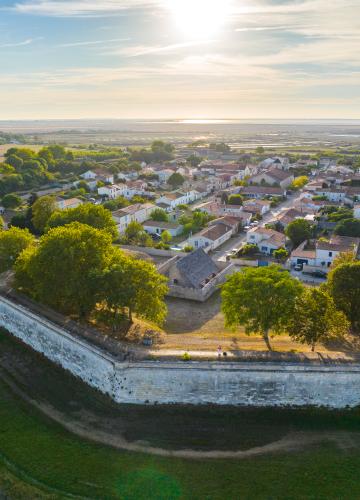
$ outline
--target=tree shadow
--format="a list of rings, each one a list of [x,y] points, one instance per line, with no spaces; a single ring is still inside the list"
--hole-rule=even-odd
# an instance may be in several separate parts
[[[168,308],[168,315],[165,323],[164,328],[167,333],[174,334],[189,333],[200,329],[207,323],[213,320],[221,311],[221,303],[220,292],[216,291],[208,300],[203,303],[194,301],[169,297],[165,300]],[[222,320],[222,328],[225,328]]]

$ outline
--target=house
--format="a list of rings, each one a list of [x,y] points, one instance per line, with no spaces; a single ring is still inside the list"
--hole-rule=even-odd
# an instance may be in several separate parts
[[[284,234],[274,230],[262,227],[258,227],[251,229],[247,232],[246,239],[247,243],[257,245],[260,251],[265,254],[270,255],[274,252],[273,251],[285,246],[286,238]]]
[[[286,196],[286,190],[279,187],[265,186],[246,186],[248,187],[243,187],[239,190],[240,194],[241,194],[249,198],[261,199],[265,196],[277,197],[281,198]]]
[[[352,252],[355,257],[358,255],[360,243],[360,238],[356,238],[334,235],[328,241],[322,240],[313,241],[309,243],[305,241],[291,253],[290,262],[292,265],[303,264],[319,268],[326,271],[330,268],[335,258],[342,252]]]
[[[194,235],[189,237],[187,241],[182,246],[191,246],[196,249],[201,248],[205,248],[209,251],[215,249],[230,239],[232,235],[233,229],[232,227],[225,224],[217,224],[204,229],[198,233]]]
[[[329,201],[339,203],[344,203],[347,197],[347,192],[345,189],[331,188],[322,188],[315,191],[316,195],[320,196],[324,196]]]
[[[162,183],[166,183],[171,176],[173,175],[174,171],[170,169],[161,169],[163,170],[158,170],[156,171],[156,175],[158,175],[159,181]]]
[[[219,207],[219,214],[225,215],[231,215],[237,217],[243,212],[243,207],[240,205],[220,204]]]
[[[58,208],[61,210],[72,208],[76,208],[82,204],[84,203],[81,199],[77,198],[64,199],[62,198],[56,198],[56,203]]]
[[[173,238],[181,234],[183,230],[183,226],[175,222],[174,222],[148,220],[143,223],[144,229],[147,233],[161,235],[165,231],[169,232]]]
[[[258,214],[263,215],[269,212],[270,211],[271,205],[270,201],[264,200],[248,200],[243,202],[243,210],[247,212],[249,212],[254,215]]]
[[[171,285],[175,285],[185,287],[201,289],[215,277],[220,272],[215,262],[201,249],[199,249],[179,259],[173,267],[168,271],[169,283]]]
[[[288,170],[290,166],[289,161],[289,159],[285,157],[271,157],[273,158],[268,158],[264,160],[260,163],[260,168],[263,169],[268,169],[272,167],[273,167],[284,170]]]
[[[232,228],[232,233],[233,235],[237,234],[242,227],[242,222],[243,222],[241,218],[225,215],[225,216],[218,218],[214,220],[209,223],[209,226],[211,226],[219,224],[223,224]]]
[[[360,238],[355,238],[343,236],[334,235],[327,241],[318,240],[316,243],[316,266],[324,268],[329,268],[337,255],[341,252],[353,252],[354,256],[358,255],[360,240]]]
[[[294,180],[294,175],[288,171],[277,168],[273,168],[275,169],[268,170],[258,174],[247,180],[250,185],[255,184],[268,184],[271,186],[279,186],[284,189],[291,185]]]
[[[137,222],[141,224],[149,219],[152,212],[156,207],[153,203],[148,203],[142,204],[138,203],[118,210],[111,213],[117,225],[118,230],[120,234],[124,233],[126,229],[131,222]]]
[[[211,215],[219,216],[221,213],[221,204],[215,201],[209,201],[207,202],[201,203],[201,204],[197,206],[197,210],[208,214]]]
[[[96,169],[92,170],[89,170],[79,176],[85,180],[90,180],[101,181],[107,183],[113,184],[114,182],[114,176],[112,173],[105,169]]]
[[[106,185],[98,188],[98,194],[101,196],[107,197],[109,199],[115,199],[121,196],[128,197],[126,196],[127,192],[127,186],[124,184],[113,184],[109,185]]]
[[[162,195],[156,200],[156,204],[166,204],[172,211],[177,206],[183,204],[188,204],[194,202],[197,198],[197,194],[195,190],[191,190],[184,193],[179,191],[166,193]]]
[[[275,218],[274,222],[275,222],[281,225],[284,230],[290,223],[299,218],[305,218],[305,214],[303,213],[299,210],[295,208],[290,208],[280,212],[280,214]]]
[[[300,264],[312,266],[316,266],[316,251],[315,244],[312,242],[309,243],[306,239],[305,241],[301,243],[298,247],[291,252],[290,260],[290,264],[293,266]]]
[[[81,178],[85,180],[95,180],[97,176],[95,172],[91,170],[89,170],[80,175]]]

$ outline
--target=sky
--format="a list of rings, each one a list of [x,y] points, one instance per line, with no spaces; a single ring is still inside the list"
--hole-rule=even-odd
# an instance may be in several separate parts
[[[0,119],[75,119],[79,118],[160,119],[354,119],[360,117],[360,0],[0,0]]]

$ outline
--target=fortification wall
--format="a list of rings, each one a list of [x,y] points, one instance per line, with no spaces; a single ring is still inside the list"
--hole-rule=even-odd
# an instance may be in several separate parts
[[[90,385],[113,398],[116,402],[140,404],[151,403],[208,404],[258,406],[325,406],[333,408],[360,405],[360,365],[355,364],[327,366],[296,363],[291,363],[214,362],[150,361],[120,362],[107,353],[85,341],[73,336],[62,328],[4,297],[0,297],[0,325],[35,350],[72,373]]]

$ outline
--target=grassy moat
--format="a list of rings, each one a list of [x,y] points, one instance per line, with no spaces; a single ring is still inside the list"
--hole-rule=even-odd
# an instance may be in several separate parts
[[[123,405],[118,406],[5,334],[0,333],[0,494],[11,499],[31,499],[36,498],[159,499],[312,498],[360,498],[360,410],[332,411],[313,409],[246,409],[223,407],[146,407]],[[100,444],[109,435],[114,446]],[[181,453],[186,450],[193,458],[182,458]],[[130,451],[134,445],[143,452]]]

